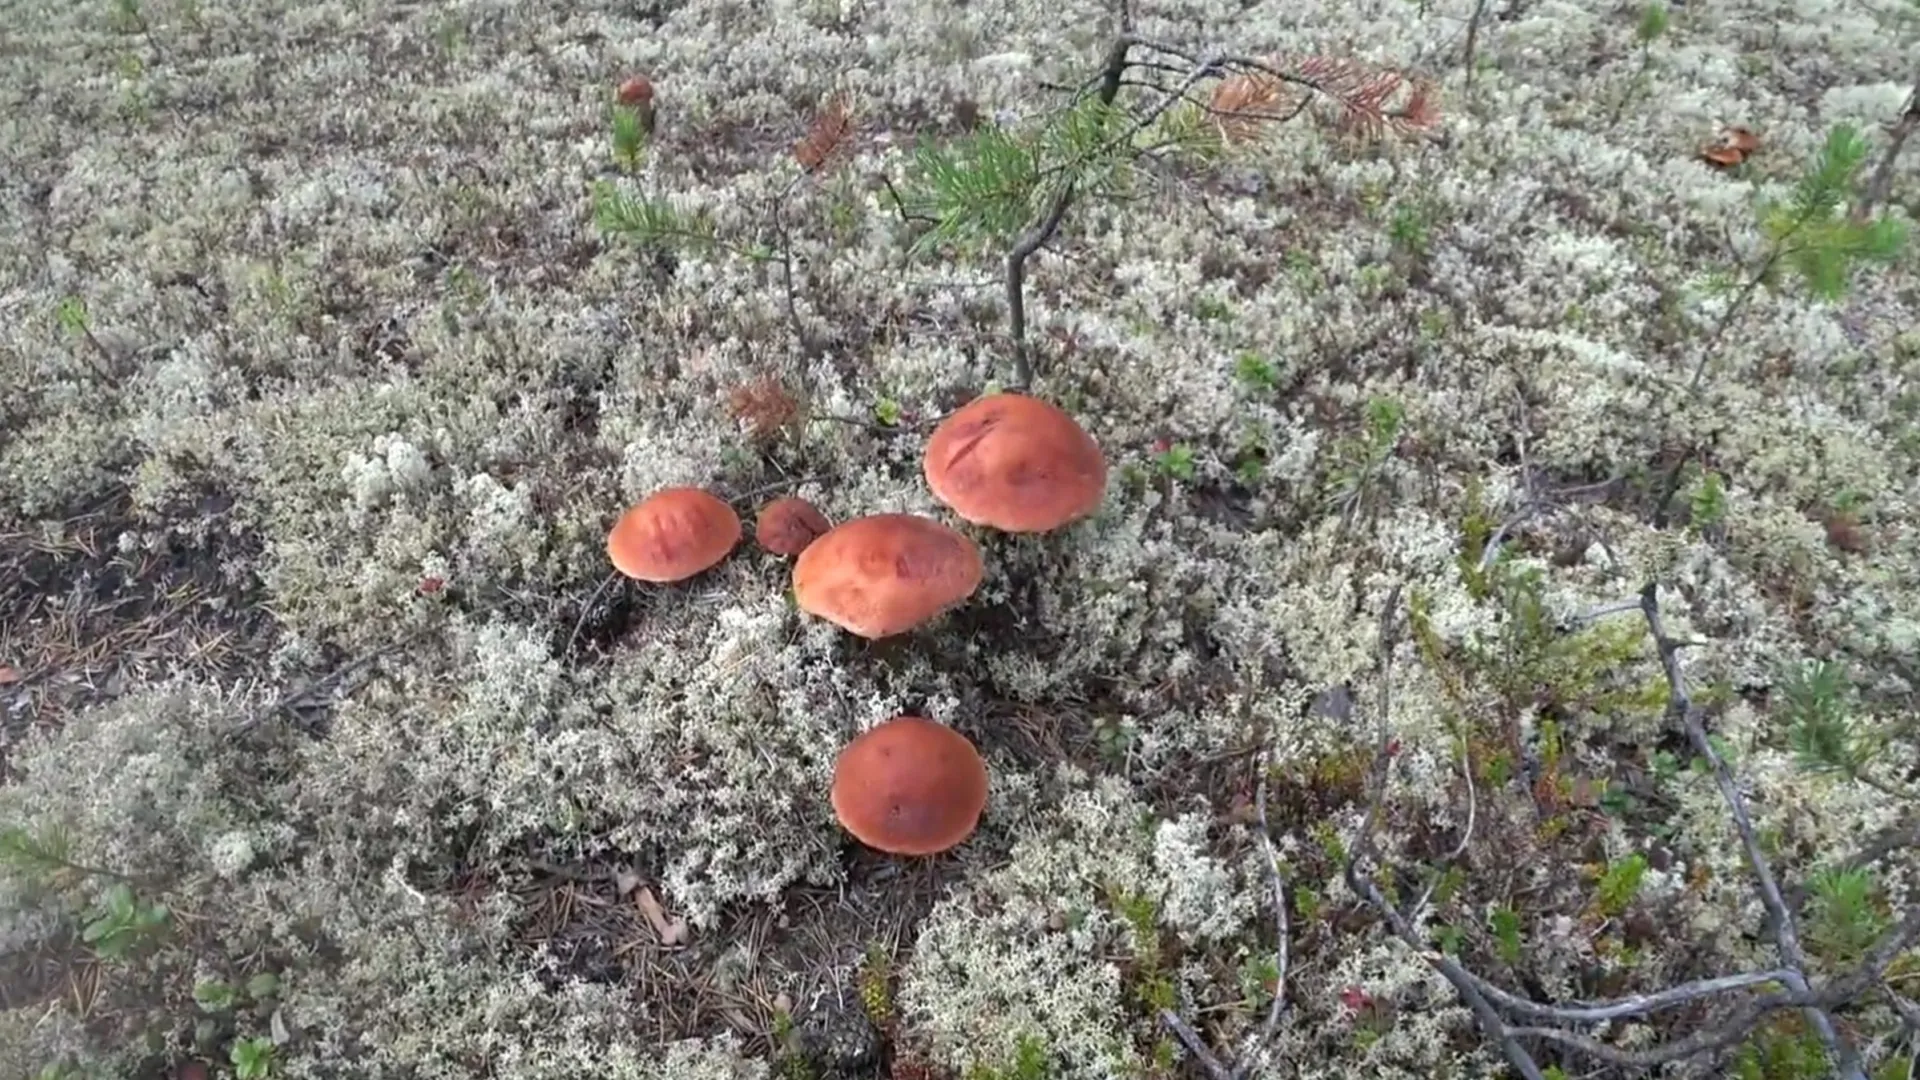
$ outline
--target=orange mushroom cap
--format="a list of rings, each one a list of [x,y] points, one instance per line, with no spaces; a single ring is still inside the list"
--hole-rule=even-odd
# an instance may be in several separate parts
[[[816,508],[804,499],[790,496],[773,500],[761,509],[756,520],[756,540],[763,549],[778,555],[797,556],[817,538],[832,528],[831,522]]]
[[[935,520],[911,514],[891,513],[854,519],[838,525],[814,540],[795,560],[792,579],[796,601],[802,610],[826,619],[859,636],[875,639],[907,631],[970,596],[981,582],[985,570],[979,550],[966,536]]]
[[[723,560],[739,541],[742,531],[739,517],[727,502],[698,487],[672,487],[660,490],[624,512],[609,532],[606,552],[618,571],[634,579],[659,583],[679,581],[706,570]]]
[[[983,759],[967,737],[945,725],[916,716],[899,716],[861,734],[844,747],[836,762],[829,798],[837,820],[851,835],[869,847],[899,855],[929,855],[948,850],[966,839],[975,829],[988,797],[988,777]]]
[[[1065,411],[1041,399],[1017,393],[1005,392],[982,396],[951,414],[935,429],[927,445],[922,469],[934,496],[968,522],[1010,532],[1045,532],[1092,514],[1104,498],[1108,468],[1099,446]]]

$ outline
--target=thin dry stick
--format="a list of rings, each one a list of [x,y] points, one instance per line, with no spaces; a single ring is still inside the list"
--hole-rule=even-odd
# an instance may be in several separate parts
[[[1890,141],[1861,195],[1852,208],[1850,216],[1855,223],[1864,223],[1875,207],[1884,201],[1890,192],[1895,162],[1915,128],[1920,126],[1920,78],[1917,78],[1900,116],[1890,129]]]
[[[1649,582],[1642,591],[1642,612],[1656,646],[1670,692],[1667,715],[1680,722],[1698,754],[1707,761],[1722,796],[1729,809],[1754,876],[1759,895],[1772,920],[1776,946],[1787,972],[1786,986],[1800,995],[1812,993],[1805,976],[1806,963],[1792,912],[1787,907],[1769,863],[1760,846],[1745,805],[1731,772],[1707,736],[1701,712],[1689,697],[1678,655],[1680,644],[1666,634],[1659,605],[1657,583]],[[1866,1080],[1852,1047],[1844,1042],[1824,1009],[1810,1003],[1802,1011],[1844,1080]]]
[[[1063,182],[1046,215],[1017,240],[1006,259],[1006,297],[1009,308],[1009,328],[1015,351],[1015,388],[1024,389],[1031,386],[1033,378],[1031,356],[1026,339],[1026,317],[1024,294],[1026,261],[1055,236],[1076,194],[1075,181],[1070,177]],[[1110,46],[1104,62],[1096,97],[1104,106],[1110,106],[1117,97],[1126,68],[1131,37],[1121,36]]]
[[[1478,40],[1487,5],[1487,0],[1477,0],[1469,21],[1464,47],[1463,66],[1465,73],[1465,84],[1468,90],[1472,88],[1476,73],[1476,56]]]

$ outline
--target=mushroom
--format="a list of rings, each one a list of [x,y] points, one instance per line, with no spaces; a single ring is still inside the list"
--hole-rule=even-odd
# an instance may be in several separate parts
[[[755,538],[762,548],[776,555],[797,556],[816,539],[831,528],[831,522],[817,509],[804,499],[790,496],[773,500],[762,508],[757,517]]]
[[[935,429],[926,446],[923,469],[934,496],[968,522],[1009,532],[1046,532],[1092,514],[1104,497],[1108,469],[1099,446],[1064,410],[1040,399],[1011,391],[982,396],[951,414]]]
[[[738,516],[728,503],[698,487],[668,487],[657,492],[625,511],[608,533],[607,553],[615,568],[630,578],[659,584],[687,579],[721,562],[741,539],[742,527]]]
[[[838,822],[859,841],[880,851],[902,855],[932,855],[956,846],[974,832],[988,795],[988,779],[984,761],[971,742],[956,730],[926,718],[903,714],[869,730],[847,744],[837,758],[829,796]]]
[[[978,548],[966,536],[937,521],[913,514],[887,513],[849,520],[829,530],[807,546],[794,563],[792,579],[795,600],[803,611],[828,620],[857,635],[874,640],[907,631],[970,596],[980,584],[985,569]]]

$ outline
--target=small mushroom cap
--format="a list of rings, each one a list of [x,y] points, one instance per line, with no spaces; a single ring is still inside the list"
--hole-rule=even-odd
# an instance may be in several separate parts
[[[777,555],[797,556],[817,538],[831,529],[831,522],[816,508],[804,499],[790,496],[773,500],[764,506],[757,516],[756,539],[762,548]]]
[[[967,522],[1010,532],[1045,532],[1092,514],[1104,499],[1108,468],[1099,446],[1073,418],[1052,403],[1023,394],[1004,392],[980,397],[946,417],[931,435],[924,454],[924,475],[934,495]]]
[[[874,639],[901,633],[925,622],[971,595],[981,582],[984,569],[979,549],[966,536],[935,520],[913,514],[893,513],[857,518],[834,527],[812,542],[794,562],[792,582],[796,600],[801,610],[826,619],[859,636]]]
[[[729,504],[699,487],[672,487],[660,490],[627,510],[609,531],[607,553],[617,570],[631,578],[656,583],[674,582],[691,577],[721,562],[737,544],[743,532],[739,518]]]
[[[844,747],[836,762],[829,799],[837,819],[848,832],[867,846],[898,855],[933,855],[956,846],[974,832],[988,796],[988,777],[983,759],[968,738],[948,726],[916,716],[899,716],[865,732]]]

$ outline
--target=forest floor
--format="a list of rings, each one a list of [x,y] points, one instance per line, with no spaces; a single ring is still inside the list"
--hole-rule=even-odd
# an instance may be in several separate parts
[[[1920,211],[1919,7],[1907,0],[1164,2],[958,3],[504,0],[0,0],[0,952],[0,1076],[1032,1080],[1686,1076],[1914,1080],[1920,981],[1920,260],[1904,232]],[[754,546],[674,586],[611,578],[605,535],[623,508],[677,484],[715,491],[747,521],[774,495],[804,496],[833,519],[911,511],[961,527],[986,559],[980,590],[922,630],[870,643],[795,608],[789,561]],[[1058,403],[1097,440],[1112,470],[1099,512],[1054,533],[1015,536],[964,524],[926,486],[921,453],[941,415],[1008,385]],[[836,754],[857,734],[904,712],[951,724],[986,758],[991,792],[976,833],[944,855],[898,859],[855,843],[826,800]],[[616,90],[638,74],[651,84],[650,128]]]

